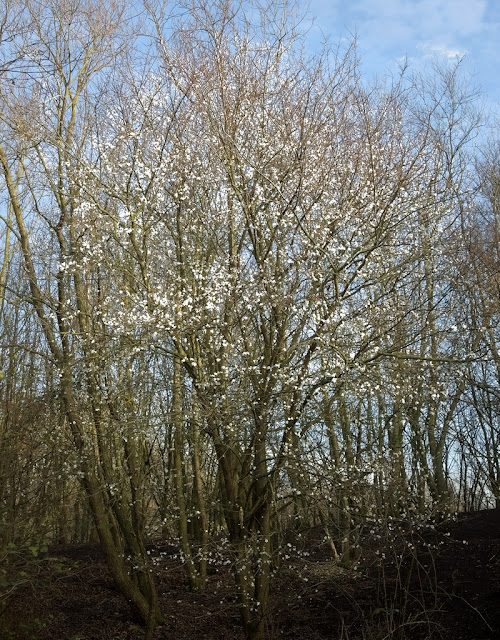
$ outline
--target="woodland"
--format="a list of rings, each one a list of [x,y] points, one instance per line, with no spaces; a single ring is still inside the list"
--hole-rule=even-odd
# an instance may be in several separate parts
[[[0,7],[0,637],[87,640],[110,638],[340,639],[441,638],[491,640],[500,629],[500,521],[500,149],[497,114],[486,113],[480,96],[458,61],[367,79],[362,75],[354,39],[310,51],[306,18],[294,3],[263,1],[2,0]],[[117,617],[112,625],[81,631],[106,602]],[[81,628],[55,630],[65,605]],[[213,605],[211,633],[200,623],[203,602]],[[327,630],[313,626],[336,611]],[[19,613],[33,609],[33,617],[22,627]],[[50,597],[55,609],[36,613]]]

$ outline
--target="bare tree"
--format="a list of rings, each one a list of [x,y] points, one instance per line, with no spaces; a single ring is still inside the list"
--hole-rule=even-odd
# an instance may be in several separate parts
[[[89,135],[99,83],[112,77],[110,73],[131,34],[122,29],[125,7],[117,1],[107,8],[96,2],[76,3],[55,1],[48,3],[22,3],[22,12],[32,28],[13,42],[20,66],[15,72],[8,70],[15,82],[2,85],[3,124],[0,161],[21,247],[31,303],[37,315],[52,361],[58,369],[60,396],[78,459],[78,474],[85,489],[96,528],[113,577],[118,587],[143,619],[153,624],[161,619],[144,543],[144,504],[141,494],[144,477],[144,462],[140,435],[134,431],[133,409],[124,389],[118,407],[106,391],[107,364],[99,320],[93,312],[101,294],[99,270],[80,263],[79,240],[76,213],[79,203],[78,175],[82,161],[92,156],[92,141]]]

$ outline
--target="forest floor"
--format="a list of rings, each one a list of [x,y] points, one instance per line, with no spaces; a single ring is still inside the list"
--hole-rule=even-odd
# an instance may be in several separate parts
[[[269,639],[324,640],[421,640],[425,639],[496,640],[500,638],[500,509],[466,514],[432,528],[427,526],[420,529],[399,523],[394,525],[397,532],[390,535],[371,526],[363,532],[363,555],[356,570],[343,568],[334,561],[320,528],[301,535],[290,535],[290,558],[282,563],[273,580],[267,633]],[[90,545],[68,545],[58,547],[28,561],[20,555],[9,562],[8,570],[0,571],[0,640],[142,640],[145,630],[134,620],[126,603],[115,589],[98,547]],[[157,558],[157,583],[163,610],[168,618],[168,624],[154,631],[154,640],[238,640],[243,639],[228,552],[214,550],[206,590],[202,593],[189,592],[177,548],[173,545],[162,544],[151,547],[151,555]]]

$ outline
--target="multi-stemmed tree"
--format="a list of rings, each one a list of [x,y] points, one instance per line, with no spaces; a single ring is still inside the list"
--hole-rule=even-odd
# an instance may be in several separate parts
[[[128,393],[126,373],[122,375],[124,386],[117,401],[117,386],[110,392],[108,385],[115,382],[113,371],[125,360],[127,368],[133,357],[128,353],[124,356],[110,346],[96,311],[101,297],[105,295],[106,277],[93,265],[86,267],[81,250],[81,229],[76,213],[80,200],[79,172],[93,157],[91,132],[103,81],[111,82],[118,58],[125,54],[125,42],[132,34],[123,29],[125,6],[113,2],[107,9],[100,3],[72,3],[55,1],[50,3],[18,2],[15,23],[7,26],[15,30],[21,18],[25,26],[20,33],[13,31],[8,45],[16,62],[4,71],[1,90],[2,114],[0,161],[22,255],[29,300],[37,316],[49,358],[58,373],[58,399],[77,457],[77,475],[85,490],[94,522],[113,577],[122,592],[143,619],[161,620],[144,544],[144,467],[143,436],[135,421],[134,398]]]
[[[248,639],[264,638],[272,567],[280,557],[275,534],[287,512],[303,525],[319,519],[347,564],[357,559],[357,525],[378,511],[401,515],[410,503],[424,511],[429,499],[445,509],[449,494],[446,462],[456,417],[473,392],[477,412],[480,385],[470,386],[475,351],[487,334],[494,357],[494,325],[463,334],[458,328],[468,300],[481,301],[462,287],[461,254],[451,249],[472,196],[466,178],[464,152],[474,124],[466,94],[459,92],[456,69],[434,75],[432,82],[410,81],[404,72],[394,82],[368,87],[360,81],[353,47],[309,56],[289,10],[224,1],[198,2],[167,17],[167,6],[147,4],[140,38],[135,39],[125,4],[16,2],[16,22],[27,26],[8,37],[1,91],[3,112],[0,147],[8,231],[16,236],[24,269],[23,310],[30,304],[44,340],[37,348],[46,359],[61,444],[72,440],[72,463],[58,492],[60,501],[81,483],[115,583],[149,627],[162,620],[145,546],[148,524],[178,533],[191,589],[204,588],[209,531],[222,526],[230,538],[243,625]],[[6,234],[0,292],[4,300],[11,249]]]

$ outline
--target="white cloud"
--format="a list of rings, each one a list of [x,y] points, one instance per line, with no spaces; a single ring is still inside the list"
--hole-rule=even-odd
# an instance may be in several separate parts
[[[418,67],[433,58],[439,57],[452,62],[466,55],[464,70],[472,74],[493,99],[500,100],[497,78],[497,70],[500,63],[500,0],[349,0],[310,0],[311,13],[318,16],[317,26],[323,33],[332,34],[332,40],[336,41],[338,37],[356,33],[358,37],[358,49],[364,74],[368,77],[393,72],[397,66],[406,63]]]
[[[353,17],[359,19],[360,23],[368,21],[373,24],[377,24],[382,28],[386,26],[382,33],[398,38],[398,32],[394,33],[393,28],[401,29],[403,34],[411,31],[416,38],[419,34],[424,40],[439,34],[452,34],[456,37],[467,36],[479,33],[486,25],[484,21],[487,8],[487,0],[354,0],[350,7]]]
[[[435,47],[435,52],[451,57],[464,51],[464,40],[479,35],[488,29],[486,14],[488,7],[488,0],[353,0],[347,5],[341,0],[312,0],[310,6],[312,12],[321,16],[339,29],[358,32],[363,48],[372,52],[384,52],[399,50],[397,55],[410,54],[417,44]]]
[[[463,48],[453,48],[440,44],[421,43],[416,45],[416,48],[420,50],[424,53],[426,57],[430,57],[437,56],[444,57],[450,60],[463,58],[467,54],[467,50]]]

